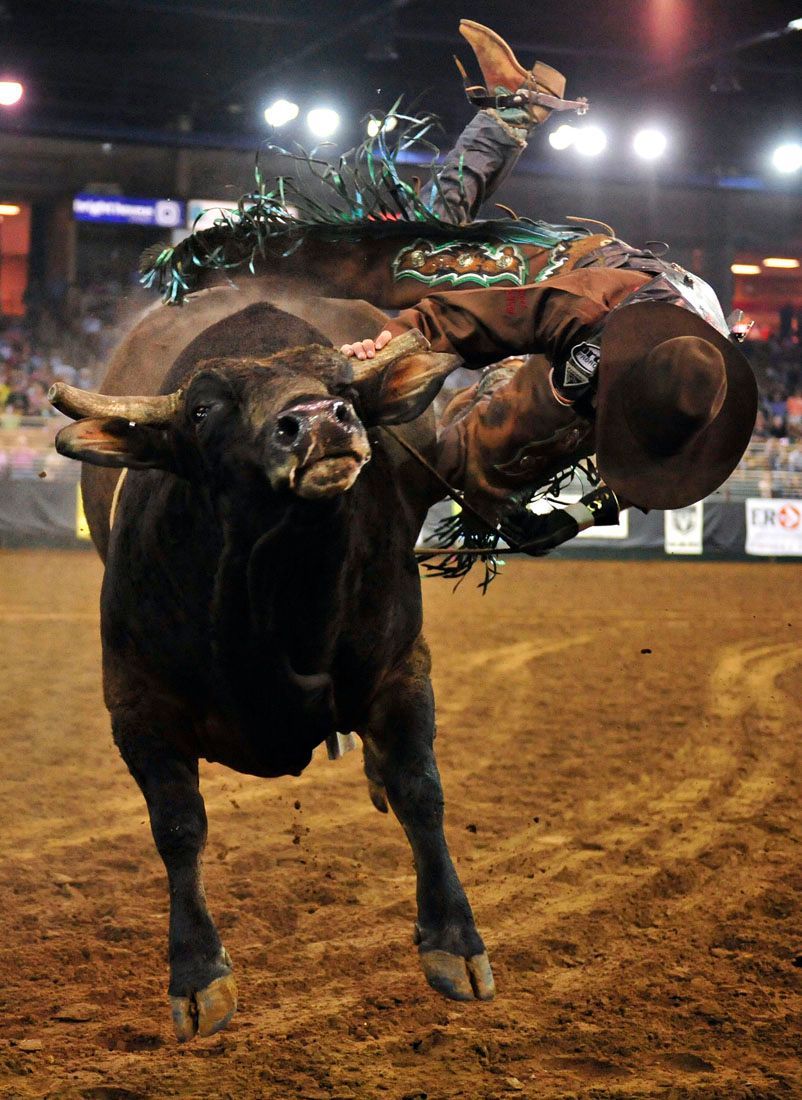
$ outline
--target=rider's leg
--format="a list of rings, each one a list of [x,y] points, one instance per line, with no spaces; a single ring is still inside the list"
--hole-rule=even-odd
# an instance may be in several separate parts
[[[463,132],[431,184],[429,206],[441,219],[465,225],[475,218],[483,202],[497,189],[513,168],[526,144],[529,131],[549,116],[550,108],[535,104],[480,111]],[[459,26],[461,32],[473,49],[482,72],[486,90],[492,96],[513,92],[525,88],[561,98],[565,87],[565,78],[559,72],[539,62],[530,70],[526,70],[517,61],[508,45],[494,32],[477,23],[464,19]]]

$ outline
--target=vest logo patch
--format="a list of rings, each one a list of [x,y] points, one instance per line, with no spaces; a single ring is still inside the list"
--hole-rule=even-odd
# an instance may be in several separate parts
[[[572,348],[565,366],[564,378],[562,384],[563,388],[567,389],[574,387],[584,386],[591,382],[595,375],[599,364],[601,353],[598,346],[589,342],[583,342]]]
[[[432,286],[442,285],[457,286],[471,285],[488,286],[501,282],[521,286],[525,284],[528,274],[528,263],[520,249],[512,244],[494,245],[488,242],[462,241],[450,241],[437,244],[423,239],[418,239],[400,250],[393,262],[393,276],[396,281],[407,278],[412,278]]]

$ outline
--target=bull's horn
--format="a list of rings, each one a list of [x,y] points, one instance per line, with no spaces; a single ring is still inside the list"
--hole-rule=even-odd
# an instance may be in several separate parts
[[[76,420],[88,417],[117,417],[142,424],[165,425],[171,421],[181,406],[182,389],[166,395],[146,396],[110,396],[76,388],[62,382],[56,382],[49,389],[48,398],[53,406],[66,415]]]
[[[363,382],[380,373],[397,360],[406,356],[428,350],[431,344],[422,333],[415,329],[410,329],[393,338],[381,349],[376,352],[373,358],[364,360],[352,359],[353,379],[354,383]]]

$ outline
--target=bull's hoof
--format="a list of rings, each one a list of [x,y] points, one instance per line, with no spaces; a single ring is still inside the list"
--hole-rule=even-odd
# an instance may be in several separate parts
[[[237,997],[236,984],[233,974],[227,974],[214,980],[205,987],[187,997],[169,996],[174,1029],[179,1042],[185,1042],[193,1038],[196,1034],[202,1037],[209,1037],[227,1026],[237,1009]]]
[[[475,999],[482,1000],[491,1000],[495,994],[495,984],[488,956],[486,952],[466,958],[441,950],[431,950],[420,954],[421,963],[428,983],[438,992],[453,1000],[466,1001]]]

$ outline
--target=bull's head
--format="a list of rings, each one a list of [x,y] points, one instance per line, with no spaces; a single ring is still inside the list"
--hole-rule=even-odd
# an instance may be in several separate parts
[[[274,490],[288,490],[306,499],[329,498],[350,489],[371,454],[366,428],[381,423],[400,423],[416,418],[432,400],[447,373],[460,362],[455,357],[429,353],[427,340],[412,330],[394,339],[371,360],[350,360],[334,349],[315,345],[284,350],[265,359],[218,358],[201,362],[180,391],[156,397],[115,397],[85,392],[57,382],[50,390],[50,402],[77,421],[57,434],[56,447],[62,455],[98,465],[137,468],[161,468],[187,476],[202,470],[217,481],[234,471],[240,477],[245,470],[266,479]]]

